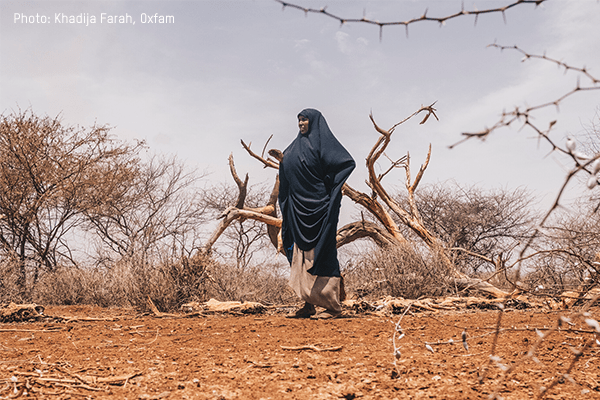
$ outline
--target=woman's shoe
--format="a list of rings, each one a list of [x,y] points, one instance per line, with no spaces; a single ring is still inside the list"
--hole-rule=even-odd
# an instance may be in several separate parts
[[[315,306],[309,303],[305,303],[303,307],[295,312],[287,315],[286,317],[289,318],[308,318],[316,314]]]

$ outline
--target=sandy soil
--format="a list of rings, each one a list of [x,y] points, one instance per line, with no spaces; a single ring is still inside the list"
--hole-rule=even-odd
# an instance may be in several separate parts
[[[494,354],[500,357],[488,364],[494,340],[498,311],[469,310],[458,312],[416,313],[403,316],[401,326],[405,336],[398,342],[401,354],[395,367],[392,338],[399,315],[351,314],[344,318],[326,321],[291,320],[278,313],[251,315],[212,315],[189,318],[158,318],[129,310],[75,306],[71,307],[46,307],[46,314],[68,319],[20,323],[0,324],[0,398],[145,399],[484,399],[495,393],[505,399],[536,399],[542,387],[554,385],[544,394],[547,399],[600,399],[600,346],[584,322],[577,320],[541,341],[535,353],[537,362],[526,356],[541,334],[557,323],[558,313],[539,310],[507,310],[503,315],[501,331]],[[571,348],[581,349],[586,341],[591,342],[565,378],[565,374],[576,357]],[[461,334],[466,328],[468,351],[463,347]],[[599,320],[600,308],[592,308],[592,316]],[[515,368],[506,375],[502,371],[511,366]]]

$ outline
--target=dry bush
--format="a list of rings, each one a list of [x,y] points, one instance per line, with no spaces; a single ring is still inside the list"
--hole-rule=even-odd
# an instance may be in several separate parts
[[[34,283],[41,273],[69,263],[75,264],[67,238],[81,223],[83,213],[110,198],[122,188],[128,186],[137,169],[141,144],[130,145],[119,141],[111,134],[109,126],[93,126],[88,129],[63,125],[60,118],[40,117],[29,110],[24,111],[10,112],[0,115],[0,215],[0,256],[19,259],[19,279],[16,283],[25,296],[27,281]]]
[[[287,286],[287,279],[278,265],[268,265],[240,268],[232,262],[224,263],[198,252],[195,256],[148,264],[139,259],[122,260],[109,267],[82,268],[64,267],[45,273],[38,280],[31,294],[33,301],[42,304],[67,305],[82,304],[98,305],[104,307],[132,307],[142,311],[149,311],[147,300],[149,297],[160,311],[178,311],[182,304],[192,301],[203,302],[213,297],[223,301],[257,301],[266,304],[288,304],[295,301],[295,295]],[[14,294],[8,293],[3,299],[14,298]]]
[[[206,222],[204,203],[201,198],[202,191],[197,185],[204,176],[196,171],[189,171],[185,165],[174,157],[170,158],[151,156],[148,160],[139,163],[139,168],[127,186],[110,198],[104,199],[95,206],[85,211],[86,223],[83,228],[94,234],[94,241],[98,246],[97,254],[92,256],[96,258],[96,263],[114,262],[124,259],[145,259],[152,260],[176,253],[186,253],[185,249],[193,248],[200,227]]]
[[[267,305],[278,304],[287,304],[294,303],[298,301],[296,296],[288,286],[288,279],[285,275],[286,270],[279,265],[275,264],[266,264],[255,266],[248,266],[241,268],[231,263],[218,265],[218,270],[215,265],[210,273],[211,279],[211,283],[210,296],[220,300],[243,301],[253,301],[260,302]]]
[[[15,261],[2,270],[1,296],[12,301],[29,301],[35,296],[60,304],[90,303],[116,305],[141,303],[134,296],[138,291],[156,293],[167,309],[195,292],[187,286],[197,281],[183,265],[182,256],[193,249],[202,225],[206,222],[201,190],[196,184],[204,177],[195,171],[190,171],[175,158],[149,157],[143,161],[140,155],[144,143],[130,144],[116,140],[108,126],[93,126],[88,129],[64,125],[60,118],[40,117],[30,110],[2,113],[0,119],[0,256]],[[95,254],[89,254],[88,248],[97,246]]]
[[[581,200],[567,209],[562,209],[554,213],[553,219],[543,231],[543,236],[539,238],[533,247],[538,253],[528,265],[530,271],[527,275],[525,280],[533,289],[543,287],[543,292],[551,294],[558,294],[564,291],[581,287],[585,288],[600,282],[600,227],[600,213],[595,211],[595,201]]]
[[[485,190],[475,186],[462,186],[455,182],[451,181],[426,186],[416,193],[416,203],[427,229],[443,241],[448,249],[463,249],[467,251],[451,250],[451,259],[458,269],[470,275],[479,276],[495,267],[481,258],[471,256],[468,252],[491,258],[508,251],[528,236],[535,213],[531,206],[533,202],[532,195],[523,189],[512,190],[498,189]],[[405,229],[407,236],[411,232]]]
[[[97,268],[79,269],[70,267],[57,269],[41,276],[34,288],[32,296],[35,302],[46,304],[66,305],[81,304],[91,304],[106,307],[134,307],[140,310],[147,310],[147,298],[150,298],[161,311],[177,310],[184,302],[206,300],[208,285],[207,269],[209,264],[213,264],[212,260],[199,257],[184,258],[178,261],[154,265],[144,264],[135,260],[117,262],[110,268]]]
[[[86,304],[107,307],[131,307],[129,300],[134,286],[131,279],[132,275],[128,269],[116,267],[112,269],[95,268],[89,269],[82,269],[67,267],[59,267],[53,271],[42,274],[32,291],[32,301],[41,304],[65,305]]]
[[[26,299],[22,290],[21,281],[22,277],[21,273],[20,262],[10,258],[6,258],[0,261],[0,303],[7,303],[11,302],[20,303],[26,302]]]
[[[443,262],[435,252],[429,252],[429,249],[419,248],[413,243],[408,243],[386,248],[373,247],[356,255],[344,268],[345,285],[349,295],[353,294],[359,297],[378,298],[388,295],[395,297],[411,298],[415,299],[424,296],[441,296],[453,292],[453,281],[451,272],[444,273],[446,269]]]

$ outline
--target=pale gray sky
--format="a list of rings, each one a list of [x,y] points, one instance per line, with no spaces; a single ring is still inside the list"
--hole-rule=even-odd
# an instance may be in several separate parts
[[[415,173],[432,142],[432,159],[423,184],[453,179],[462,184],[512,188],[526,186],[548,205],[562,183],[569,163],[565,157],[546,155],[550,147],[533,139],[531,130],[503,129],[484,142],[470,141],[450,151],[447,146],[459,140],[461,131],[477,131],[496,122],[503,109],[553,100],[574,87],[577,77],[541,60],[522,61],[519,53],[486,47],[490,44],[517,45],[532,53],[560,59],[575,66],[587,66],[593,75],[600,77],[600,4],[595,0],[549,0],[537,9],[531,4],[507,10],[505,24],[500,14],[482,15],[475,26],[473,17],[456,18],[439,27],[436,23],[422,22],[410,26],[408,39],[403,27],[386,27],[380,42],[378,27],[362,24],[340,24],[330,18],[286,8],[272,0],[234,1],[0,1],[0,111],[31,107],[37,114],[62,115],[65,123],[89,126],[95,122],[113,125],[119,138],[147,140],[151,152],[174,154],[191,166],[212,171],[211,181],[230,181],[226,158],[233,151],[240,175],[249,171],[252,183],[271,182],[276,171],[265,171],[241,149],[240,138],[252,143],[258,151],[272,133],[271,147],[284,149],[297,133],[296,114],[305,107],[321,109],[334,133],[353,155],[359,166],[349,181],[355,188],[366,191],[364,159],[377,137],[368,117],[371,109],[380,126],[389,127],[421,106],[436,101],[440,120],[420,126],[417,119],[397,129],[388,155],[397,158],[410,150]],[[460,10],[461,1],[381,1],[297,0],[298,5],[319,8],[327,5],[330,12],[347,18],[366,17],[382,21],[404,20],[421,15],[428,8],[428,16],[443,16]],[[552,137],[563,143],[565,136],[581,134],[594,117],[600,105],[598,91],[574,95],[563,103],[559,114],[553,109],[537,114],[541,125],[559,119]],[[506,4],[510,1],[464,1],[465,9],[482,9]],[[103,15],[130,15],[135,24],[111,24],[99,21]],[[56,14],[88,19],[96,17],[96,24],[56,23]],[[142,24],[143,15],[174,16],[174,24]],[[389,186],[403,187],[404,173],[386,177]],[[46,15],[49,23],[21,23],[23,17],[31,20]]]

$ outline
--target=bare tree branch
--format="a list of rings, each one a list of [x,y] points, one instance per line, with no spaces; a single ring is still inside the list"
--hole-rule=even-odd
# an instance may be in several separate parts
[[[509,126],[516,122],[522,122],[523,126],[527,126],[531,128],[542,138],[549,142],[554,150],[558,150],[568,154],[569,152],[555,145],[549,138],[549,132],[557,121],[552,121],[547,129],[539,128],[533,121],[532,114],[534,111],[553,106],[558,109],[560,104],[566,99],[578,92],[600,90],[600,80],[590,74],[586,68],[575,67],[558,60],[550,58],[545,55],[537,55],[531,54],[523,50],[516,46],[502,46],[495,44],[489,46],[502,50],[513,50],[519,52],[525,56],[521,61],[526,61],[530,59],[539,59],[553,63],[563,68],[565,72],[572,71],[582,75],[591,81],[592,86],[582,87],[578,81],[575,88],[562,95],[555,100],[524,108],[515,107],[513,111],[503,111],[499,120],[492,127],[476,132],[463,132],[462,134],[465,138],[458,142],[449,146],[450,149],[472,138],[478,138],[483,139],[493,132],[501,128]]]
[[[518,0],[505,6],[481,10],[465,10],[463,5],[460,11],[446,16],[438,17],[427,17],[428,9],[419,17],[401,21],[396,21],[382,22],[369,19],[364,16],[361,18],[344,18],[331,13],[325,7],[318,9],[304,7],[281,0],[274,0],[283,5],[283,10],[287,7],[303,11],[306,15],[310,13],[321,14],[333,19],[339,21],[341,25],[348,23],[364,23],[373,25],[379,27],[381,41],[384,26],[404,26],[406,30],[406,34],[408,37],[408,29],[409,25],[419,22],[436,22],[443,26],[449,20],[460,17],[471,15],[475,17],[475,25],[479,16],[483,14],[501,13],[506,23],[505,12],[513,7],[524,4],[534,4],[537,6],[547,0]]]
[[[235,182],[238,187],[239,192],[238,197],[235,207],[238,208],[244,208],[245,199],[247,195],[247,186],[249,177],[247,173],[243,182],[237,174],[236,170],[234,165],[233,154],[230,154],[229,159],[230,171]]]
[[[266,160],[263,156],[262,156],[255,153],[251,150],[251,145],[252,143],[247,144],[242,140],[241,139],[241,143],[243,147],[251,156],[259,161],[263,164],[265,168],[269,167],[271,168],[278,169],[279,167],[278,163],[274,161],[267,158]]]

